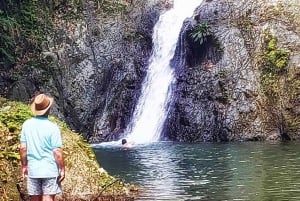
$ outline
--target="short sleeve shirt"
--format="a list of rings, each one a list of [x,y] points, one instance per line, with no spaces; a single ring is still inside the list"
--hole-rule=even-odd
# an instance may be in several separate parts
[[[28,172],[28,176],[32,178],[45,178],[56,177],[59,175],[59,171],[58,166],[55,160],[53,149],[62,147],[62,140],[60,130],[58,126],[54,123],[50,121],[47,117],[37,116],[32,118],[25,121],[22,127],[21,136],[21,143],[25,143],[27,150]]]

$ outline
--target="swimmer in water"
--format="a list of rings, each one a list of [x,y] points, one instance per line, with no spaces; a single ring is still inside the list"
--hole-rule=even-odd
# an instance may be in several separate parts
[[[132,144],[129,144],[126,139],[122,139],[122,141],[121,142],[123,147],[130,148],[132,147]]]

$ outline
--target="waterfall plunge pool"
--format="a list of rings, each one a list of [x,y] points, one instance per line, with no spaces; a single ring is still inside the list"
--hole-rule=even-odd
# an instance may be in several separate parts
[[[189,144],[166,142],[158,142],[145,145],[141,145],[128,149],[124,149],[118,146],[101,146],[93,148],[95,152],[97,159],[101,165],[108,173],[129,183],[137,185],[141,187],[141,195],[136,200],[146,200],[183,201],[194,200],[217,201],[249,200],[254,201],[300,200],[300,143],[258,143],[254,142],[248,143],[211,143]]]

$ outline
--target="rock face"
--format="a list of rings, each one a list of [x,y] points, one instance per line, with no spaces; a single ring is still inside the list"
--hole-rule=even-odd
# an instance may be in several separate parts
[[[152,30],[161,12],[168,8],[168,1],[162,0],[137,1],[115,1],[111,3],[105,0],[100,6],[98,1],[86,1],[83,5],[82,13],[73,21],[68,19],[64,16],[65,8],[58,10],[55,20],[55,31],[48,36],[43,52],[44,56],[53,61],[47,68],[31,71],[31,75],[17,82],[11,92],[11,97],[20,100],[26,100],[36,91],[46,91],[55,97],[56,105],[52,113],[65,121],[75,130],[85,134],[86,138],[91,142],[115,139],[129,121],[141,87],[141,82],[145,74],[145,69],[152,45]],[[43,73],[48,77],[41,83],[36,83],[35,79],[31,79],[36,73],[40,78]]]
[[[299,61],[300,51],[299,47],[300,32],[299,25],[300,21],[299,2],[295,1],[253,1],[205,1],[195,12],[195,16],[185,22],[173,61],[176,71],[177,82],[173,88],[174,94],[165,130],[165,136],[173,140],[194,142],[199,141],[280,140],[289,140],[299,138],[300,131],[299,116],[299,75],[300,69]],[[192,40],[190,35],[196,24],[209,24],[212,33],[201,46]],[[283,55],[289,55],[284,66],[278,65]],[[276,47],[271,47],[273,41]]]
[[[278,0],[259,1],[255,0],[206,0],[196,9],[194,17],[185,21],[179,39],[175,55],[171,62],[175,70],[176,82],[173,87],[173,93],[168,116],[162,137],[173,140],[193,142],[198,141],[278,140],[298,139],[300,135],[300,98],[299,67],[300,59],[300,6],[298,0],[289,0],[282,2]],[[86,1],[83,5],[83,10],[79,18],[71,20],[66,19],[58,12],[55,23],[57,28],[49,35],[44,47],[43,55],[51,60],[51,64],[43,69],[32,70],[28,76],[18,80],[10,90],[10,97],[19,100],[26,100],[37,90],[48,92],[55,97],[56,103],[53,114],[68,123],[73,129],[84,134],[91,143],[117,139],[130,121],[141,88],[152,46],[152,29],[160,14],[171,5],[167,0],[150,0],[144,1],[134,0],[132,1],[119,1],[124,3],[112,6],[118,10],[100,11],[99,5],[93,1]],[[211,32],[203,43],[191,39],[194,28],[200,24],[207,24]]]

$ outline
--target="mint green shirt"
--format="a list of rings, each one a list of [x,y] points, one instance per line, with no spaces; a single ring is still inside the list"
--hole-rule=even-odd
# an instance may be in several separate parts
[[[56,177],[59,175],[59,171],[58,166],[54,158],[53,149],[62,147],[62,141],[61,134],[59,128],[56,124],[52,122],[46,117],[41,116],[37,116],[27,120],[23,124],[21,134],[21,143],[25,143],[27,150],[28,172],[28,176],[32,178],[47,178]]]

